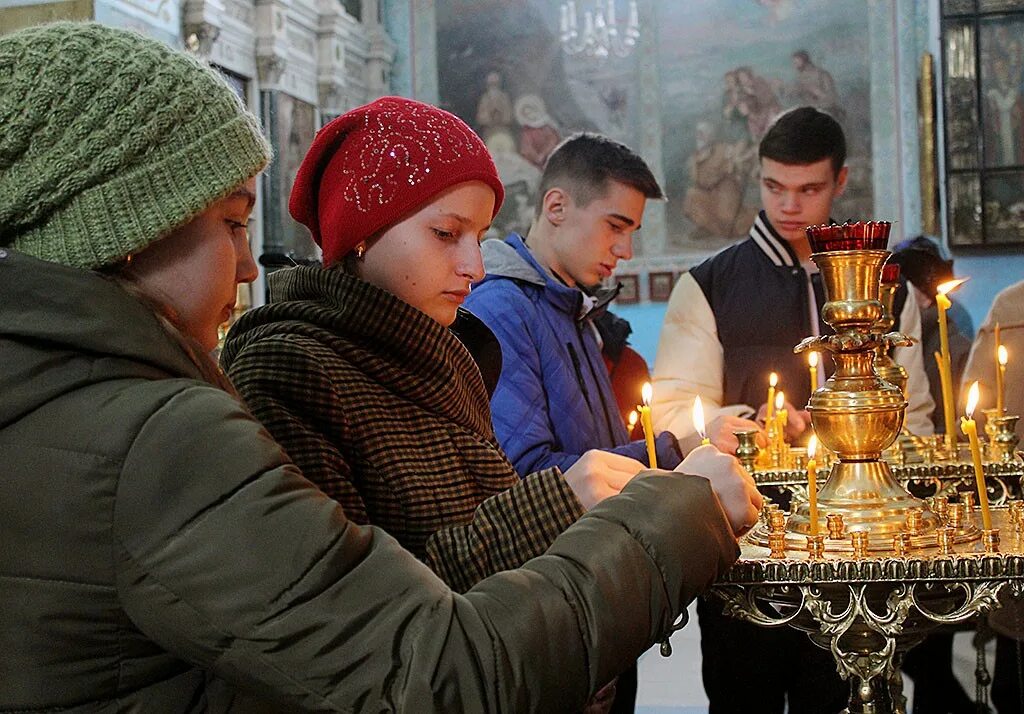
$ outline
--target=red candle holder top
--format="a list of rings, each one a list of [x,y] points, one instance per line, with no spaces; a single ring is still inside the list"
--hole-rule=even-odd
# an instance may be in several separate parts
[[[900,270],[900,266],[894,263],[890,263],[883,266],[881,277],[881,283],[891,284],[899,282]]]
[[[813,253],[856,250],[886,250],[892,223],[884,221],[858,221],[841,224],[809,226],[805,230]]]

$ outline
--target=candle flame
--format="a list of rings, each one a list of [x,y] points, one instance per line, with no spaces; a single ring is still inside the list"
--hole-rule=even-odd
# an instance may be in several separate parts
[[[972,384],[969,390],[966,408],[966,414],[968,419],[972,418],[973,413],[979,401],[979,383],[976,379]]]
[[[628,418],[628,423],[630,431],[632,431],[636,424],[638,420],[638,413],[634,410],[630,412]]]
[[[817,367],[819,358],[818,353],[814,351],[808,352],[808,363],[810,367]]]
[[[641,389],[643,405],[649,406],[651,402],[653,394],[653,390],[651,385],[649,382],[645,382]]]
[[[1006,347],[1003,345],[999,345],[998,350],[998,361],[1001,366],[1006,366],[1008,359],[1008,353]]]
[[[816,434],[812,434],[807,446],[807,455],[808,459],[814,459],[816,451],[817,445],[817,439]]]
[[[944,282],[937,286],[937,292],[942,295],[945,295],[954,290],[968,280],[968,278],[962,278]]]
[[[776,373],[772,372],[769,379],[769,386],[773,387],[777,386],[778,382],[778,376]]]
[[[775,402],[775,407],[776,411],[780,411],[784,408],[785,402],[785,396],[783,391],[779,391],[776,395]]]
[[[705,427],[705,419],[700,395],[695,398],[692,414],[692,420],[695,429],[702,439],[706,438]]]

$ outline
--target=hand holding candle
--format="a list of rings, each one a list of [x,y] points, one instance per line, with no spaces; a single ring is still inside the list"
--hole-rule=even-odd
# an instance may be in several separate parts
[[[981,507],[984,530],[992,530],[991,517],[982,463],[980,443],[978,438],[976,422],[972,417],[979,398],[979,386],[976,380],[970,387],[966,409],[966,416],[961,418],[961,431],[968,436],[979,496],[979,502]]]
[[[711,443],[706,435],[704,414],[700,395],[695,398],[692,415],[692,419],[695,430],[701,438],[700,445],[707,445]]]
[[[650,383],[644,383],[642,390],[642,405],[637,406],[639,413],[644,435],[650,468],[657,468],[657,461],[655,445],[655,438],[650,405],[653,393],[652,387]]]
[[[812,435],[807,447],[807,454],[808,458],[807,467],[809,515],[810,529],[809,533],[813,538],[819,535],[818,519],[817,498],[816,469],[817,467],[815,457],[817,442],[816,435]]]

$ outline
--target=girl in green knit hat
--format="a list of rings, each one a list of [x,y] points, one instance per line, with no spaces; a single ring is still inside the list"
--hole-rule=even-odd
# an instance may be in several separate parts
[[[255,121],[220,77],[195,59],[137,34],[93,24],[56,23],[0,37],[0,542],[0,710],[185,711],[570,711],[669,628],[688,602],[737,556],[736,542],[709,484],[699,477],[660,473],[642,476],[595,508],[526,566],[487,578],[459,596],[381,530],[348,522],[340,506],[307,480],[232,394],[207,355],[239,284],[256,276],[246,234],[257,177],[271,155]]]

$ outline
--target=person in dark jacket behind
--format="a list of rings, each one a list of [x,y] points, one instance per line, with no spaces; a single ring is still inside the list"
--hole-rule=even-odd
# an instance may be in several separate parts
[[[309,482],[235,397],[209,356],[240,284],[257,275],[246,235],[257,176],[271,155],[258,126],[223,79],[196,59],[136,34],[95,24],[57,23],[0,37],[0,462],[4,469],[0,495],[0,710],[177,711],[571,711],[672,626],[673,618],[738,555],[733,531],[708,479],[662,472],[641,475],[558,537],[544,555],[457,595],[382,530],[352,524],[338,504]],[[710,469],[737,531],[745,486],[724,455]]]
[[[954,279],[953,260],[943,258],[937,243],[923,235],[896,245],[890,262],[899,265],[902,273],[913,288],[910,292],[921,311],[921,336],[924,367],[933,401],[937,407],[931,415],[935,433],[945,433],[945,428],[942,405],[942,394],[937,365],[932,355],[940,350],[937,308],[935,298],[939,284]],[[952,305],[948,312],[948,331],[953,383],[958,389],[966,365],[974,332],[970,316],[954,295],[949,295]]]

